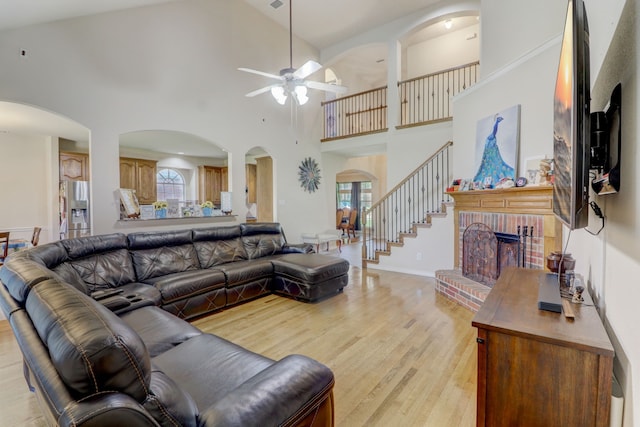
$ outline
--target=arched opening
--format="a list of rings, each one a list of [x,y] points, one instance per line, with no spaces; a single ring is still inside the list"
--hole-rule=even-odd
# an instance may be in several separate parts
[[[189,133],[170,130],[141,130],[121,134],[119,140],[120,187],[134,190],[140,205],[150,205],[159,200],[170,201],[173,208],[168,211],[169,217],[192,216],[200,205],[207,201],[213,202],[214,208],[221,209],[221,193],[229,190],[228,153],[211,141]]]
[[[80,152],[79,161],[68,161],[69,173],[77,174],[78,179],[90,181],[89,129],[66,117],[39,107],[11,102],[0,101],[0,156],[3,161],[3,176],[13,178],[11,185],[0,186],[0,197],[3,201],[3,205],[12,208],[6,209],[3,215],[3,229],[11,232],[10,239],[30,240],[35,226],[41,227],[40,244],[60,239],[60,228],[63,212],[59,203],[60,197],[60,182],[65,179],[65,163],[60,161],[60,150],[66,144],[73,144]],[[81,216],[89,233],[91,225],[90,217]],[[87,214],[91,211],[91,206],[88,202],[83,208]]]
[[[246,177],[245,198],[245,205],[247,209],[245,216],[245,221],[250,222],[272,222],[276,220],[275,195],[275,181],[273,159],[263,147],[256,146],[250,149],[245,155],[245,173]]]
[[[356,232],[361,230],[362,226],[362,212],[371,208],[372,204],[379,196],[374,193],[374,186],[377,190],[378,185],[377,178],[368,171],[351,169],[340,172],[336,174],[336,209],[347,209],[357,211],[355,228]]]

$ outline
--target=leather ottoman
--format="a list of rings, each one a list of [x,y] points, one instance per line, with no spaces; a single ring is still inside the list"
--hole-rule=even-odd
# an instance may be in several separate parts
[[[349,262],[339,257],[317,254],[288,254],[272,261],[274,272],[273,291],[278,294],[295,298],[303,301],[312,302],[324,297],[329,296],[341,291],[348,283]]]

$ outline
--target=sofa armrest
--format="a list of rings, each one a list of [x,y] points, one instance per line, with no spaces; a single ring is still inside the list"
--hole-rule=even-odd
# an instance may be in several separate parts
[[[281,253],[314,253],[313,245],[306,243],[302,243],[300,244],[287,244],[282,247]]]
[[[299,355],[290,355],[275,363],[248,380],[200,413],[200,419],[203,426],[241,426],[245,427],[271,425],[295,425],[322,406],[323,410],[330,413],[322,414],[317,418],[333,421],[333,411],[332,390],[334,383],[333,372],[327,367],[312,359]],[[328,400],[329,404],[323,405]]]
[[[157,421],[153,419],[145,409],[135,400],[126,394],[113,392],[115,393],[102,393],[83,400],[83,402],[73,401],[67,406],[57,420],[57,425],[65,427],[98,426],[158,426]]]

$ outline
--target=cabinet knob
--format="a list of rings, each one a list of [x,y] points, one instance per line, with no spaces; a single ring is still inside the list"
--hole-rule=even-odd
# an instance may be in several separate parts
[[[484,344],[485,340],[481,338],[476,338],[477,343],[480,344]]]

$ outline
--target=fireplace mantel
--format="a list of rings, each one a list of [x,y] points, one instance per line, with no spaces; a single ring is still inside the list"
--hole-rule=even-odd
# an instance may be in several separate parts
[[[454,263],[456,267],[460,267],[460,255],[461,251],[460,244],[460,213],[476,212],[486,214],[503,214],[509,216],[513,215],[517,217],[525,215],[534,215],[542,218],[542,229],[536,231],[536,235],[542,238],[543,248],[543,255],[545,259],[550,253],[561,249],[562,225],[553,213],[553,186],[530,186],[528,187],[516,187],[505,189],[477,190],[448,192],[455,202],[454,209]]]

